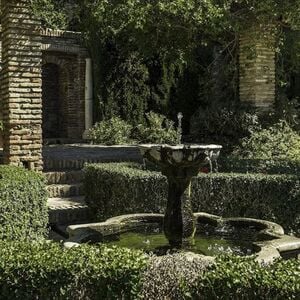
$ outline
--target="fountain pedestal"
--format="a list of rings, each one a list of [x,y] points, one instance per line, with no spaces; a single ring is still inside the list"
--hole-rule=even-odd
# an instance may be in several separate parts
[[[168,178],[168,198],[163,227],[165,235],[169,242],[170,246],[178,248],[182,247],[187,246],[192,243],[195,231],[195,222],[191,205],[190,194],[190,188],[191,184],[190,179],[185,180],[176,178]]]
[[[217,145],[180,145],[176,146],[164,145],[140,145],[141,154],[147,159],[160,167],[163,175],[167,176],[168,184],[168,196],[163,228],[164,233],[168,240],[171,247],[180,248],[192,245],[194,236],[196,230],[194,217],[191,204],[191,178],[197,175],[201,166],[209,162],[214,155],[218,156],[219,152],[222,147]]]

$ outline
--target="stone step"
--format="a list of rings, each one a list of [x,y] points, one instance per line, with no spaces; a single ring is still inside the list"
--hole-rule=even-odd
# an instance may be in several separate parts
[[[59,170],[57,171],[68,170],[81,170],[87,162],[88,163],[94,163],[105,162],[105,160],[101,159],[90,159],[85,159],[44,159],[44,170],[47,171],[52,171]],[[109,160],[106,161],[109,162]]]
[[[76,196],[80,196],[84,194],[83,188],[83,184],[79,183],[81,184],[56,184],[48,185],[47,187],[48,193],[50,198],[60,198]]]
[[[75,170],[77,171],[61,171],[45,172],[44,174],[47,180],[47,182],[49,185],[56,184],[65,184],[78,183],[82,182],[83,178],[83,172],[79,170]]]
[[[49,198],[47,203],[48,207],[49,215],[49,222],[51,226],[55,226],[67,224],[67,225],[84,223],[85,222],[89,222],[91,219],[91,212],[84,200],[83,196],[79,197],[59,198]]]
[[[52,145],[43,147],[43,152],[44,170],[46,171],[69,170],[82,169],[85,163],[117,162],[123,161],[142,162],[142,157],[139,150],[137,146],[127,146],[125,145],[113,146],[93,145],[87,144],[66,144],[62,145]]]

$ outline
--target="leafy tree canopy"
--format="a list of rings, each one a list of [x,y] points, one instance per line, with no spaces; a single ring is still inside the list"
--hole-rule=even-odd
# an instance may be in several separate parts
[[[95,37],[100,40],[114,39],[132,49],[142,48],[143,52],[147,55],[158,52],[162,54],[166,52],[179,58],[183,56],[199,42],[199,35],[203,44],[208,41],[222,39],[226,33],[231,33],[249,26],[249,22],[256,23],[277,23],[294,28],[300,28],[300,0],[204,0],[31,0],[34,12],[43,19],[46,26],[65,29],[69,26],[74,29],[74,21],[82,31],[87,32],[94,41]]]

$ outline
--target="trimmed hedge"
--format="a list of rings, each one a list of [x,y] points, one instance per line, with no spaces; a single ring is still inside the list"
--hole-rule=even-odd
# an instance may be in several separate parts
[[[138,292],[140,284],[141,274],[146,265],[147,258],[143,253],[127,249],[115,248],[110,249],[102,246],[93,246],[85,245],[65,250],[60,244],[51,242],[46,243],[6,242],[0,242],[0,299],[28,300],[37,299],[45,300],[52,299],[58,300],[63,299],[69,300],[86,299],[134,299]]]
[[[150,257],[139,251],[135,251],[123,248],[83,245],[64,250],[60,244],[51,242],[36,243],[18,242],[2,242],[0,244],[0,299],[43,300],[55,300],[142,299],[153,300],[168,299],[238,299],[262,299],[266,300],[283,299],[299,299],[300,293],[300,260],[278,261],[269,266],[261,266],[251,258],[228,256],[217,258],[216,263],[210,264],[201,261],[201,255],[196,260],[181,254],[169,255],[161,257]]]
[[[219,172],[251,173],[276,174],[300,174],[300,160],[291,160],[275,159],[277,160],[271,159],[268,160],[264,159],[253,159],[239,158],[234,156],[230,156],[225,158],[221,156],[218,160],[219,168]]]
[[[86,199],[87,203],[97,215],[98,219],[105,220],[110,217],[128,213],[155,212],[163,212],[165,208],[167,179],[158,172],[143,171],[140,166],[141,165],[128,163],[105,163],[103,164],[93,164],[87,165],[84,169],[84,184]]]
[[[44,177],[40,174],[17,167],[7,166],[0,166],[0,239],[18,240],[26,239],[30,240],[45,237],[47,232],[48,214],[46,203],[47,199],[47,195]]]
[[[268,266],[261,266],[251,258],[246,258],[230,256],[218,258],[215,265],[213,265],[200,275],[196,283],[191,284],[185,281],[183,285],[183,299],[208,299],[212,300],[217,299],[248,300],[277,300],[300,299],[300,260],[278,261],[272,265]]]
[[[293,175],[238,174],[234,173],[230,174],[219,173],[215,174],[201,174],[192,181],[192,202],[194,211],[202,211],[226,217],[250,217],[270,220],[279,223],[287,230],[300,233],[300,181],[299,176]],[[125,163],[109,163],[107,164],[93,164],[85,166],[85,190],[87,203],[97,214],[98,220],[104,220],[110,217],[128,213],[159,212],[163,213],[166,205],[167,187],[167,179],[158,172],[142,170],[141,165]]]

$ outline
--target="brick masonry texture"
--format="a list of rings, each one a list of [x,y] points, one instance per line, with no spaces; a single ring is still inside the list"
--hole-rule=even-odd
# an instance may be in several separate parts
[[[40,21],[35,19],[31,13],[29,0],[1,0],[2,14],[2,61],[1,84],[1,91],[4,128],[4,162],[8,164],[17,165],[22,165],[28,168],[38,170],[42,170],[43,165],[42,158],[42,93],[41,64],[42,54],[41,50]]]
[[[271,109],[275,101],[275,39],[276,27],[270,26],[254,26],[246,31],[241,33],[239,41],[240,52],[239,54],[240,76],[240,80],[239,89],[241,102],[248,103],[262,110],[267,110]]]
[[[43,29],[39,21],[33,18],[29,9],[29,1],[17,1],[2,1],[2,8],[4,12],[3,25],[1,29],[0,51],[3,44],[3,55],[1,76],[2,98],[2,106],[0,110],[3,115],[4,122],[7,129],[3,135],[5,142],[0,139],[0,143],[4,148],[5,163],[20,165],[24,163],[34,169],[41,169],[43,165],[39,162],[41,155],[41,144],[49,139],[62,139],[70,142],[82,140],[82,135],[85,129],[85,59],[89,56],[86,48],[82,46],[82,33],[57,30]]]
[[[75,32],[46,29],[42,29],[40,32],[42,39],[42,51],[43,55],[42,59],[43,81],[43,97],[44,119],[43,124],[44,138],[61,138],[70,142],[81,140],[85,127],[85,70],[86,66],[85,60],[88,56],[88,52],[82,45],[82,37],[81,33]],[[55,79],[50,77],[56,72],[58,77],[58,80],[56,88],[58,92],[54,100],[53,90],[53,86]],[[49,125],[53,127],[49,131]],[[56,118],[56,127],[54,124]]]

